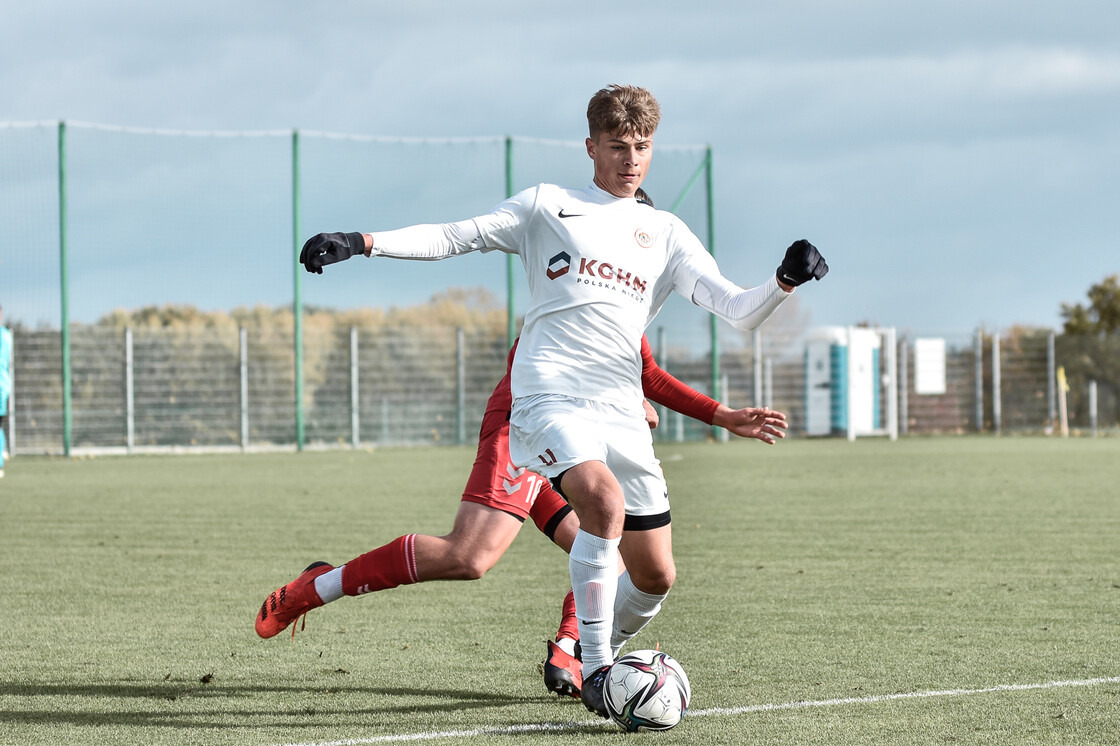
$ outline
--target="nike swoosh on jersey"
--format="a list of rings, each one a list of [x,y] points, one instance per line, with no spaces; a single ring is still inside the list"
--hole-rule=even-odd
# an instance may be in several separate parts
[[[558,213],[558,217],[562,219],[567,218],[584,216],[581,214],[565,213],[562,207]]]

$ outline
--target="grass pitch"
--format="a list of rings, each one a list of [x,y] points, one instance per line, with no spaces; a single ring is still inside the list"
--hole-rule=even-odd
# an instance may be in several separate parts
[[[0,642],[0,744],[364,744],[422,740],[442,744],[651,743],[664,744],[1099,744],[1120,742],[1120,441],[964,437],[860,442],[793,440],[768,448],[756,443],[659,445],[673,500],[678,581],[662,612],[632,647],[660,646],[682,662],[693,684],[692,710],[679,727],[666,733],[627,735],[543,690],[538,668],[568,586],[566,559],[528,524],[503,561],[480,582],[423,584],[341,601],[311,613],[304,632],[262,642],[253,633],[252,618],[264,596],[317,558],[339,563],[405,533],[448,531],[474,455],[471,448],[254,455],[12,460],[0,485],[0,565],[4,619]]]

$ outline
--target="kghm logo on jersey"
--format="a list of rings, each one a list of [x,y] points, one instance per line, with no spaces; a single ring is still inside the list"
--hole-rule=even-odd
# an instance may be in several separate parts
[[[647,281],[622,268],[616,268],[613,264],[593,259],[579,258],[576,283],[622,291],[637,300],[642,300],[647,288]],[[571,255],[566,252],[561,252],[551,257],[545,275],[551,280],[556,280],[568,274],[573,265]]]
[[[550,259],[546,273],[549,280],[554,280],[568,273],[571,266],[571,256],[566,252],[561,252]]]
[[[621,268],[615,268],[612,264],[592,259],[581,258],[578,272],[579,276],[578,281],[588,284],[593,284],[603,287],[613,286],[630,289],[641,295],[645,293],[647,283],[639,277]],[[601,281],[596,283],[596,278]]]
[[[650,248],[653,244],[653,236],[648,232],[639,228],[635,233],[635,239],[639,246],[643,248]]]

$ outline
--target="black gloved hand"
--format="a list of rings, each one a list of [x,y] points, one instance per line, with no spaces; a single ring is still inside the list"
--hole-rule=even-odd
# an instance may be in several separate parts
[[[813,279],[819,280],[827,274],[829,268],[825,260],[814,246],[806,240],[802,239],[795,242],[787,249],[785,256],[777,271],[778,280],[795,287]]]
[[[365,249],[364,237],[362,233],[337,233],[321,233],[314,236],[305,243],[300,254],[300,261],[308,272],[321,274],[323,266],[342,261],[363,253]]]

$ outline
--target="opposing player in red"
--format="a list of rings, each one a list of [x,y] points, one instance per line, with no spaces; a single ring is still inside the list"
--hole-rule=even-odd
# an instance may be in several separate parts
[[[511,465],[508,445],[511,398],[508,364],[512,364],[516,344],[508,356],[507,372],[490,397],[481,426],[477,456],[451,532],[444,536],[408,534],[337,567],[324,562],[313,563],[298,578],[268,594],[256,617],[255,629],[263,639],[275,636],[312,609],[346,596],[355,596],[403,585],[434,580],[471,580],[481,578],[510,546],[526,517],[532,517],[537,528],[568,553],[579,526],[575,513],[542,476]],[[647,340],[642,338],[643,391],[650,400],[705,423],[722,427],[741,437],[755,438],[769,444],[782,437],[787,426],[784,414],[768,409],[748,408],[733,410],[690,388],[657,365]],[[559,694],[578,697],[582,678],[573,647],[578,635],[573,600],[569,591],[556,644],[551,641],[545,666],[546,686]]]

